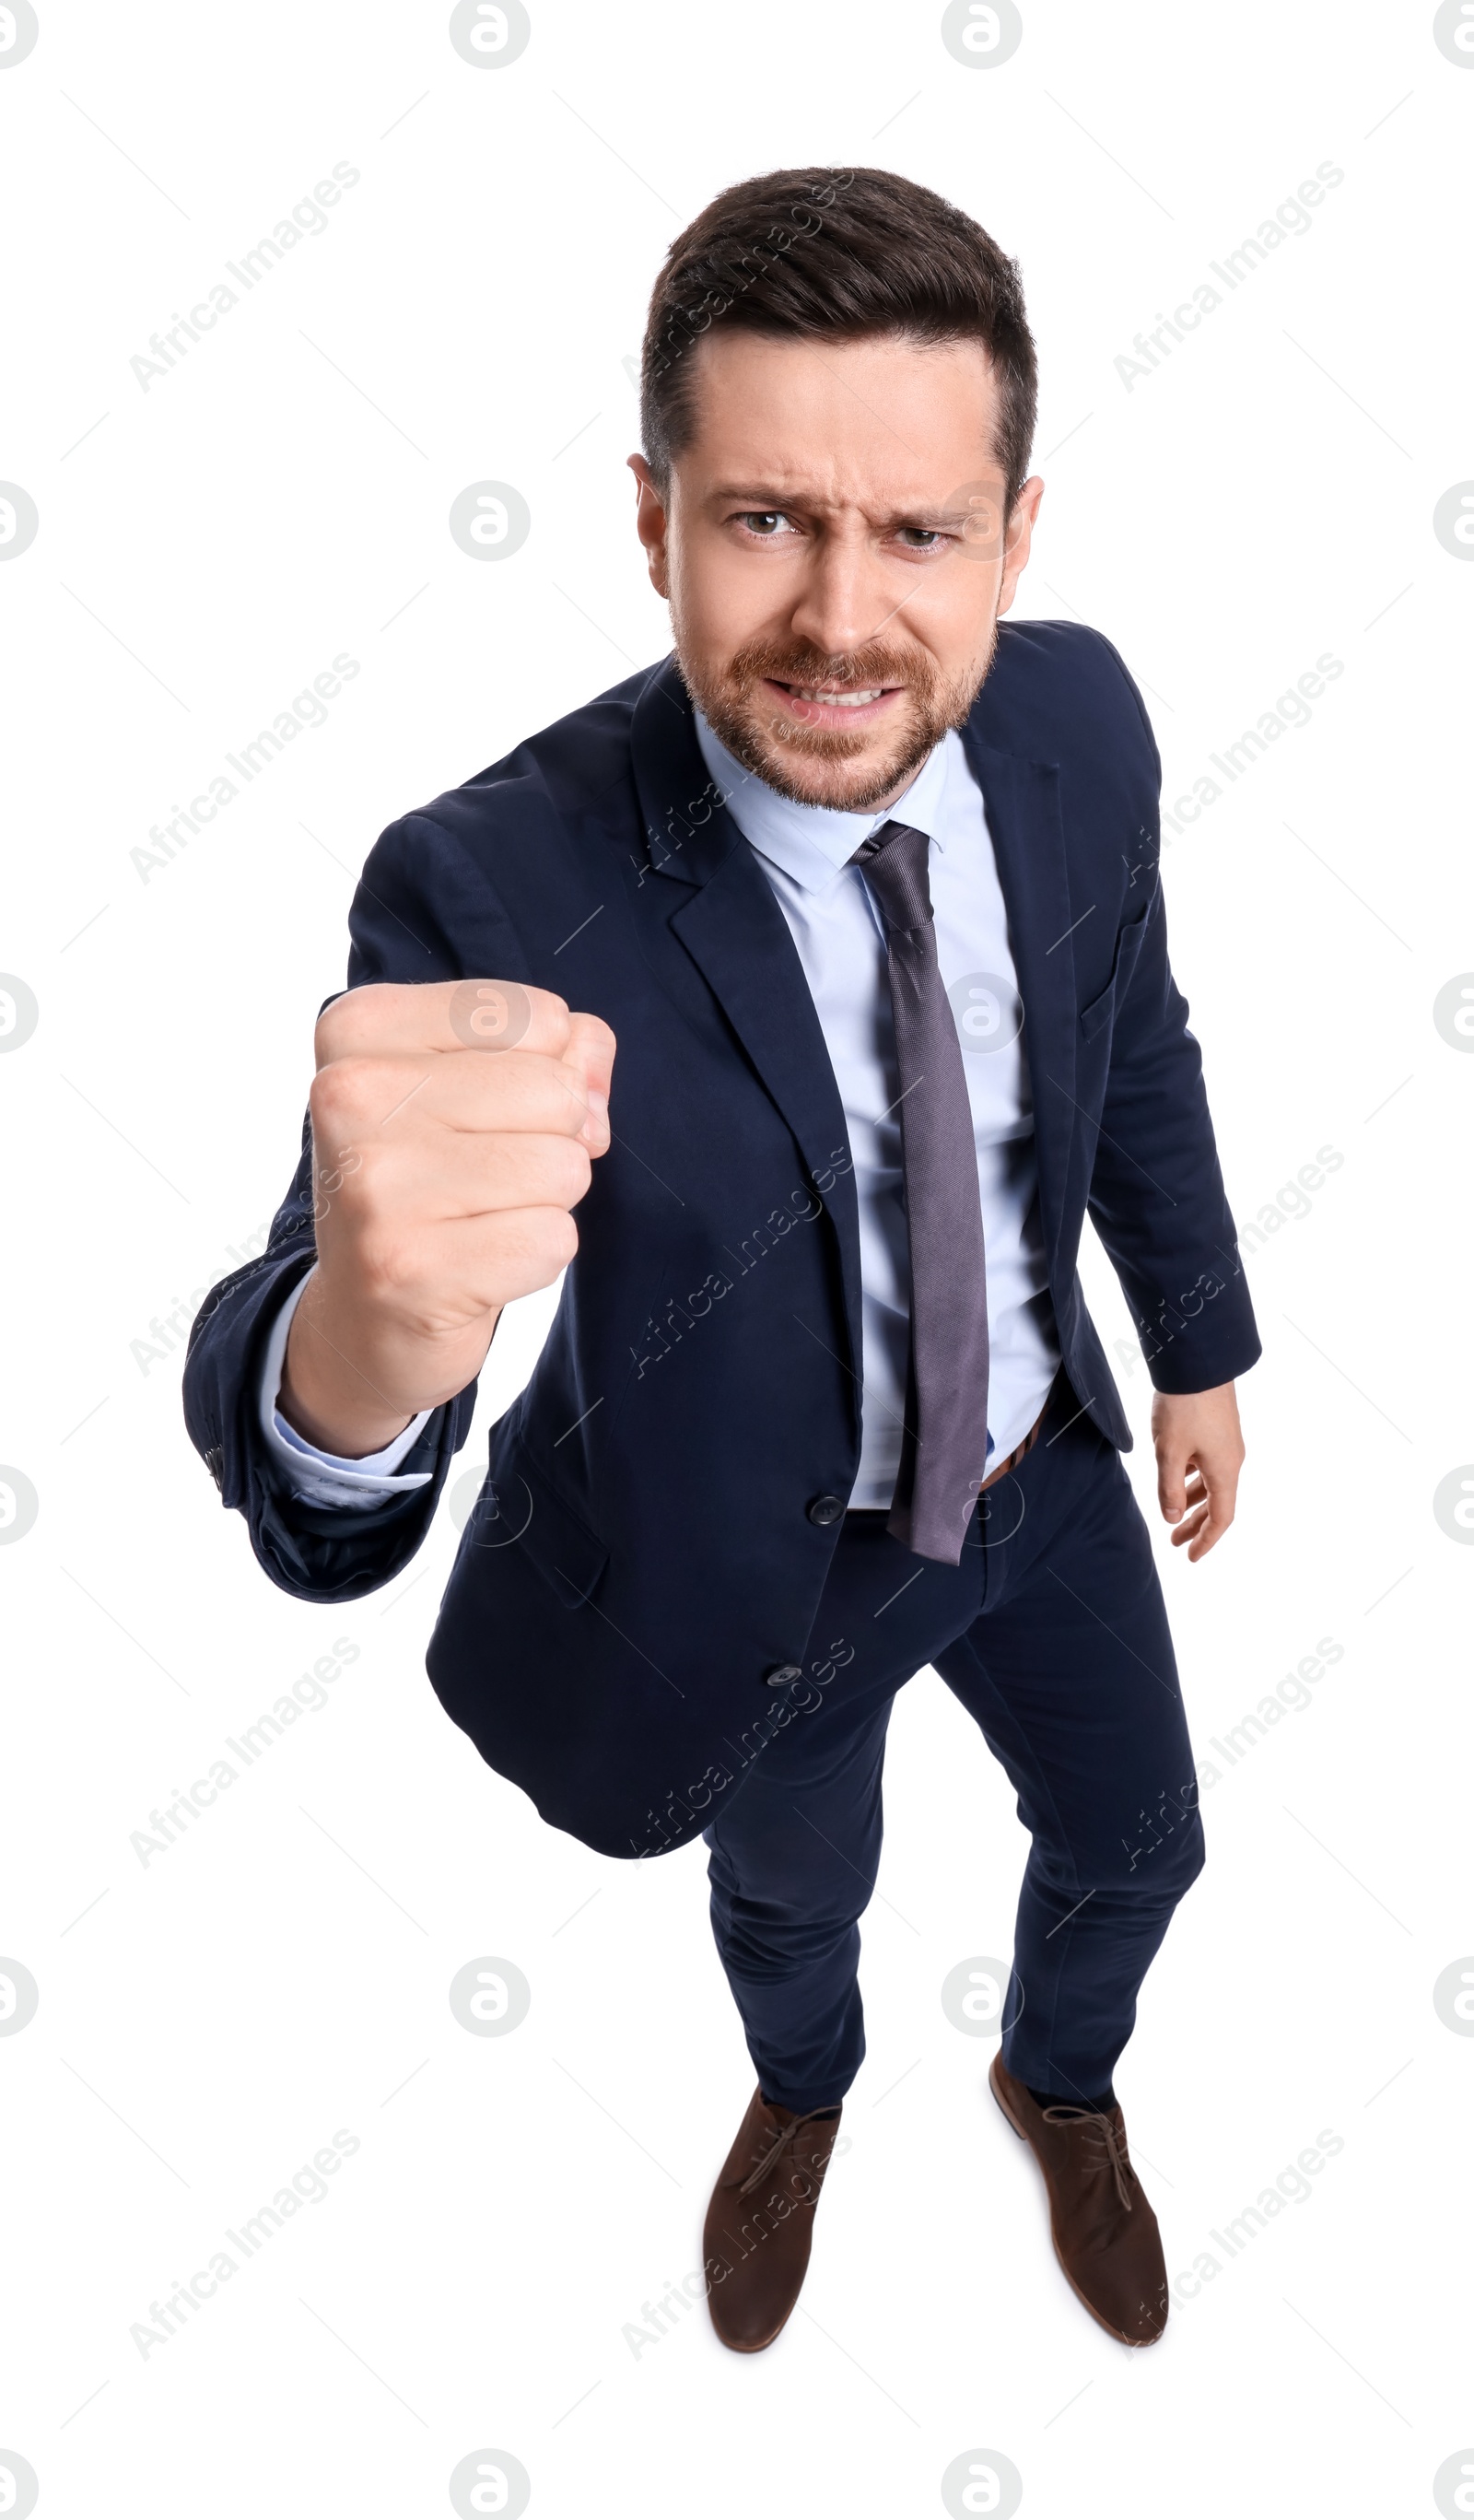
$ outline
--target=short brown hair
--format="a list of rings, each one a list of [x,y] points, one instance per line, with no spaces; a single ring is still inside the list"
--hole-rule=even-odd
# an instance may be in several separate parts
[[[901,334],[924,342],[976,338],[988,351],[999,388],[996,457],[1005,472],[1010,510],[1026,475],[1037,413],[1037,366],[1018,267],[976,222],[937,194],[891,171],[875,168],[805,168],[756,176],[721,192],[674,241],[652,291],[642,360],[642,425],[647,461],[663,494],[672,463],[693,434],[691,348],[717,322],[771,336],[838,340]]]

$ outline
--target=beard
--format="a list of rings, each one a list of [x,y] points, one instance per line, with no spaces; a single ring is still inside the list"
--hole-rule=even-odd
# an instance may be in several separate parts
[[[838,658],[825,655],[805,642],[753,640],[723,663],[698,665],[683,653],[677,623],[677,659],[691,695],[721,742],[741,765],[793,803],[860,812],[879,807],[914,777],[947,730],[963,724],[990,666],[998,629],[994,623],[983,657],[950,680],[924,652],[871,641]],[[879,759],[873,753],[875,738],[868,729],[814,728],[788,713],[766,686],[770,679],[805,688],[828,682],[849,689],[900,685],[906,696],[900,723],[887,732]]]

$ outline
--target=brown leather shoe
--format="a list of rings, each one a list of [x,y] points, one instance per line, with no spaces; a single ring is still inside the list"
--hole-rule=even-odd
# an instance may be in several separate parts
[[[1122,2113],[1118,2105],[1106,2113],[1062,2106],[1041,2107],[1029,2091],[1006,2070],[996,2054],[988,2077],[995,2098],[1016,2134],[1029,2142],[1042,2169],[1050,2200],[1052,2240],[1056,2257],[1077,2297],[1107,2331],[1129,2346],[1148,2345],[1160,2337],[1167,2321],[1169,2301],[1166,2271],[1156,2219],[1130,2161]]]
[[[808,2265],[814,2217],[826,2170],[837,2136],[840,2116],[799,2115],[764,2101],[759,2089],[754,2092],[714,2189],[706,2217],[703,2245],[709,2310],[718,2338],[735,2352],[756,2353],[772,2343],[785,2323],[797,2300]]]

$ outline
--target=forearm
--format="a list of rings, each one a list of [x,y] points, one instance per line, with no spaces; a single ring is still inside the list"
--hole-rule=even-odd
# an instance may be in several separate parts
[[[380,1453],[421,1414],[453,1398],[477,1378],[501,1311],[444,1334],[425,1333],[402,1328],[381,1312],[344,1300],[319,1266],[309,1277],[291,1322],[277,1408],[290,1425],[318,1449],[348,1461]]]

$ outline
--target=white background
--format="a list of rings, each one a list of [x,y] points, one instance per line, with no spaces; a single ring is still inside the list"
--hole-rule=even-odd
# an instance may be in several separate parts
[[[1474,73],[1444,56],[1424,6],[1028,6],[1014,58],[981,72],[947,53],[934,8],[541,4],[521,60],[488,73],[452,50],[443,8],[269,0],[249,11],[43,6],[38,45],[0,79],[10,366],[0,469],[37,503],[38,537],[0,576],[11,853],[0,965],[35,992],[38,1028],[0,1064],[9,1206],[0,1453],[39,1493],[36,1527],[0,1554],[6,1605],[3,1950],[38,1981],[35,2020],[0,2044],[7,2166],[0,2439],[38,2473],[42,2512],[441,2513],[455,2462],[488,2445],[521,2460],[538,2514],[939,2512],[945,2466],[979,2445],[1014,2462],[1029,2515],[1433,2510],[1436,2468],[1474,2437],[1467,2344],[1469,2041],[1435,2014],[1434,1978],[1474,1948],[1469,1873],[1468,1552],[1434,1520],[1434,1488],[1474,1455],[1467,1332],[1469,1058],[1437,1032],[1434,995],[1474,961],[1464,805],[1454,767],[1474,573],[1434,537],[1434,503],[1474,470],[1468,427],[1466,187]],[[1002,1773],[933,1675],[905,1691],[892,1728],[885,1869],[864,1932],[871,2054],[848,2104],[800,2312],[765,2357],[726,2355],[697,2304],[637,2354],[622,2330],[699,2262],[702,2207],[752,2081],[706,1924],[702,1850],[622,1868],[547,1829],[440,1714],[421,1660],[455,1539],[449,1500],[410,1578],[336,1612],[273,1592],[181,1429],[178,1356],[135,1353],[271,1214],[293,1168],[317,1005],[341,982],[351,882],[378,831],[666,648],[632,532],[633,359],[662,250],[715,188],[764,166],[888,164],[945,191],[1020,257],[1042,362],[1043,523],[1019,610],[1096,624],[1145,686],[1174,797],[1326,652],[1343,675],[1163,856],[1175,960],[1202,1044],[1231,1204],[1245,1226],[1327,1145],[1345,1160],[1248,1261],[1267,1354],[1241,1391],[1250,1454],[1235,1530],[1200,1566],[1161,1554],[1199,1749],[1329,1636],[1343,1659],[1203,1797],[1211,1858],[1150,1976],[1118,2086],[1173,2272],[1222,2263],[1147,2355],[1112,2345],[1055,2271],[1035,2173],[983,2089],[992,2043],[953,2029],[938,1989],[960,1958],[1006,1952],[1024,1846]],[[360,1658],[171,1850],[141,1865],[129,1836],[340,1636]],[[188,851],[144,879],[129,854],[341,652],[361,673]],[[173,2340],[141,2358],[128,2330],[341,2128],[361,2148]],[[361,176],[310,238],[146,392],[128,363],[342,159]],[[1327,158],[1345,173],[1311,220],[1130,391],[1114,363]],[[519,487],[533,521],[518,555],[477,565],[447,533],[452,498],[484,476]],[[452,1972],[481,1954],[515,1961],[533,1998],[514,2035],[472,2039],[446,2002]],[[1345,2148],[1233,2259],[1208,2239],[1326,2129]],[[465,1465],[528,1372],[552,1301],[527,1302],[498,1337]],[[1124,1371],[1139,1494],[1152,1515],[1146,1371]],[[1108,1346],[1131,1326],[1095,1246],[1088,1285]]]

